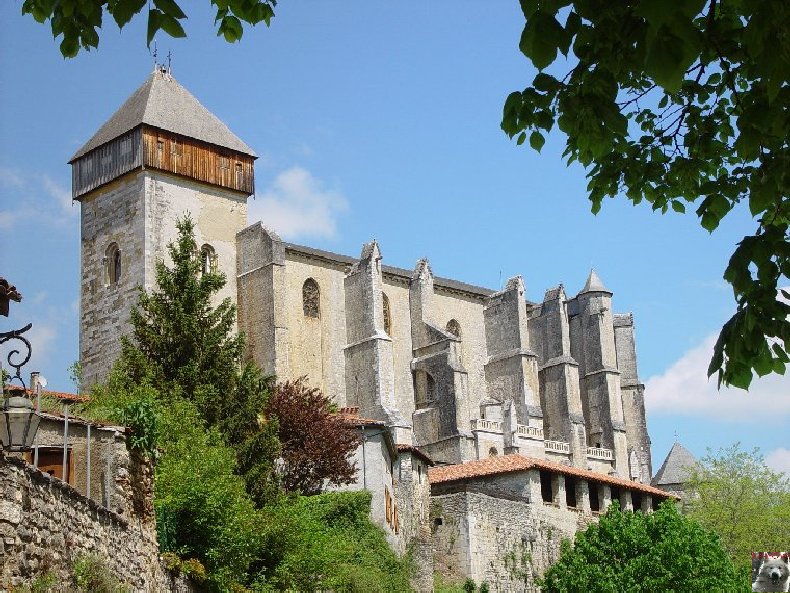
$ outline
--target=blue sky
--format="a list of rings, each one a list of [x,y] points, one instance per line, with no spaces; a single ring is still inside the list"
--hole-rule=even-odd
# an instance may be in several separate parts
[[[750,393],[717,389],[704,378],[713,338],[734,309],[731,291],[721,276],[737,240],[757,226],[744,208],[737,210],[710,236],[692,215],[659,215],[621,199],[608,200],[597,217],[590,213],[583,168],[563,164],[563,137],[550,135],[541,154],[511,142],[498,128],[506,94],[528,85],[535,70],[517,50],[523,19],[517,1],[487,3],[484,11],[470,2],[389,2],[303,3],[283,1],[270,28],[248,28],[241,43],[230,45],[215,36],[208,2],[189,2],[188,39],[174,40],[161,33],[156,40],[160,59],[172,51],[172,74],[258,153],[255,200],[250,201],[250,222],[263,218],[290,240],[356,256],[365,241],[378,238],[386,263],[411,268],[419,257],[429,257],[435,274],[493,288],[514,274],[524,276],[528,299],[541,300],[545,290],[562,282],[571,295],[579,291],[593,266],[614,294],[615,311],[635,313],[640,376],[647,386],[648,421],[656,470],[675,438],[697,454],[736,442],[759,447],[773,466],[790,472],[787,427],[790,420],[790,378],[772,377],[756,381]],[[0,273],[13,281],[26,297],[0,325],[4,330],[33,321],[34,365],[48,378],[52,389],[73,390],[66,369],[77,358],[79,206],[70,202],[70,157],[152,71],[152,60],[145,43],[145,17],[139,18],[120,32],[108,17],[98,50],[64,61],[46,28],[21,15],[21,1],[0,3]]]

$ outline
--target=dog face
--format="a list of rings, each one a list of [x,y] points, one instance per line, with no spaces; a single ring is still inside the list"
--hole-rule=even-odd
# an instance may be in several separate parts
[[[779,556],[775,556],[765,555],[759,568],[758,575],[753,590],[760,591],[788,591],[787,587],[790,576],[790,566],[788,563],[788,556],[786,553]]]

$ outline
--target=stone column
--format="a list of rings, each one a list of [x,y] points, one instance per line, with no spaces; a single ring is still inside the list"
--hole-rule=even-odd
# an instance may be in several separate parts
[[[554,474],[552,477],[552,501],[560,508],[567,509],[565,482],[565,476],[561,474]]]
[[[631,491],[623,489],[620,494],[620,504],[621,510],[626,511],[634,511],[632,500]]]
[[[641,510],[646,514],[652,512],[652,496],[643,492],[641,503]]]
[[[578,479],[576,487],[576,500],[577,508],[585,514],[589,514],[591,512],[590,503],[590,499],[589,482],[586,480]]]
[[[602,492],[601,499],[601,512],[605,512],[611,504],[611,490],[610,486],[606,484],[602,484],[600,487]]]

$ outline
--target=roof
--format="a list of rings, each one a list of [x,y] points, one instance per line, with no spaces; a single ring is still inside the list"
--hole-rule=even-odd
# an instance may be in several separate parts
[[[397,449],[399,453],[404,452],[409,452],[422,459],[430,465],[434,465],[434,461],[424,452],[417,447],[413,445],[401,443],[396,445]]]
[[[147,79],[126,101],[72,157],[70,163],[102,145],[143,124],[147,125],[255,157],[255,152],[245,143],[230,131],[228,127],[205,107],[167,72],[157,68]]]
[[[344,407],[339,410],[337,414],[339,418],[348,424],[360,427],[384,427],[385,425],[384,421],[360,417],[358,407]]]
[[[656,486],[675,484],[681,484],[687,481],[689,476],[690,470],[698,466],[698,462],[691,452],[690,452],[678,442],[675,442],[670,450],[661,467],[654,477],[651,483]]]
[[[517,454],[503,455],[465,463],[434,468],[429,470],[429,480],[432,485],[483,477],[524,471],[532,469],[544,470],[594,481],[618,487],[625,488],[663,497],[678,498],[674,495],[649,485],[613,476],[532,457],[528,457]]]
[[[64,392],[46,390],[42,390],[42,396],[45,397],[60,400],[68,403],[71,402],[85,402],[89,400],[89,396],[79,394]],[[30,398],[36,396],[32,390],[15,385],[5,384],[5,391],[24,391],[26,397]]]
[[[581,293],[592,292],[601,292],[612,293],[604,285],[601,279],[593,268],[591,270],[585,285],[581,292]]]
[[[353,265],[359,260],[353,257],[297,244],[289,243],[284,243],[286,250],[303,254],[304,255],[337,263]],[[439,277],[434,277],[434,285],[446,289],[469,293],[481,297],[487,297],[495,293],[495,290],[469,284],[459,281],[451,279]],[[382,265],[382,270],[383,274],[398,277],[409,282],[415,272],[405,269],[386,265]]]

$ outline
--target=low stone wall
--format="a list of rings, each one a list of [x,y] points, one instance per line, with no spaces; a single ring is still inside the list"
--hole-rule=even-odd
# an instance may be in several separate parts
[[[16,458],[0,458],[0,591],[9,591],[14,587],[31,582],[37,575],[52,572],[61,584],[58,590],[68,590],[72,579],[72,566],[75,559],[85,553],[103,558],[109,571],[136,591],[148,592],[176,591],[180,593],[191,591],[189,583],[170,574],[161,564],[154,525],[147,508],[139,515],[133,512],[122,516],[85,497],[69,485],[38,470]],[[150,472],[132,462],[132,476],[142,477]]]

